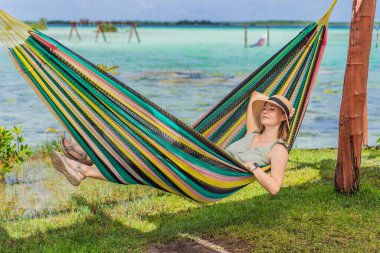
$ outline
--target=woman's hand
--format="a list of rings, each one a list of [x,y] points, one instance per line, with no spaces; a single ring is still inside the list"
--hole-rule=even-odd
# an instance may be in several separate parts
[[[252,132],[254,131],[258,131],[260,128],[260,119],[256,119],[253,113],[253,103],[258,100],[267,100],[268,98],[267,96],[260,93],[256,91],[254,91],[251,95],[249,99],[249,102],[247,106],[246,117],[246,124],[247,134]]]
[[[253,162],[250,161],[243,163],[244,167],[245,165],[249,172],[250,171],[253,175],[253,171],[251,171],[251,167],[255,164]]]

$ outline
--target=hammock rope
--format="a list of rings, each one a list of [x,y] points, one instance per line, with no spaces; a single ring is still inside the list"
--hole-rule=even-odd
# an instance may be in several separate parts
[[[225,147],[244,136],[246,129],[246,109],[250,95],[256,90],[268,95],[281,94],[288,98],[296,109],[291,125],[288,142],[290,151],[300,127],[307,106],[326,42],[328,17],[336,1],[334,0],[331,8],[321,20],[308,26],[291,41],[248,77],[215,106],[190,127],[143,96],[55,40],[38,31],[27,26],[4,12],[0,10],[0,38],[18,70],[39,97],[65,128],[85,150],[105,177],[112,182],[123,184],[139,184],[151,186],[175,194],[185,196],[200,202],[213,202],[230,195],[253,181],[254,177],[243,165],[223,151]],[[262,170],[266,171],[270,170],[270,165],[262,165]]]

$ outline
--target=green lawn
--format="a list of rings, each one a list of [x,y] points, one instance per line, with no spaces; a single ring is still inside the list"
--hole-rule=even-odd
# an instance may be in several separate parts
[[[0,251],[9,252],[142,252],[149,250],[165,249],[166,245],[176,245],[180,247],[198,247],[209,248],[209,252],[222,252],[221,249],[231,252],[376,252],[380,251],[380,149],[364,150],[362,158],[360,192],[353,195],[335,194],[333,185],[336,150],[292,150],[283,189],[277,196],[271,196],[256,182],[230,197],[217,203],[205,205],[143,186],[124,186],[87,179],[80,187],[75,188],[69,185],[62,176],[57,173],[40,157],[34,158],[17,171],[17,174],[26,179],[27,183],[10,186],[0,186]]]

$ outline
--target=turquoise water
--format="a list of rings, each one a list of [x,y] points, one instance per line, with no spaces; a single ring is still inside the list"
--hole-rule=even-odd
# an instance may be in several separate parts
[[[150,28],[146,27],[138,29],[142,42],[138,44],[135,37],[128,45],[128,29],[122,29],[117,33],[107,35],[107,43],[100,38],[95,44],[95,28],[78,28],[83,41],[79,41],[74,35],[72,41],[68,41],[70,27],[57,27],[44,31],[46,33],[94,63],[101,63],[108,66],[119,65],[119,73],[116,77],[188,124],[192,123],[221,99],[240,82],[301,31],[301,28],[271,28],[270,33],[270,45],[259,48],[243,48],[244,28]],[[338,140],[338,121],[342,88],[348,45],[348,29],[330,29],[327,46],[310,103],[299,134],[295,143],[295,147],[315,148],[320,147],[336,147]],[[57,137],[44,131],[50,127],[62,129],[59,124],[29,87],[14,67],[4,49],[0,49],[0,126],[23,125],[26,142],[32,145]],[[380,136],[380,74],[380,48],[376,49],[373,42],[368,83],[368,110],[369,144],[374,145]],[[267,29],[256,28],[249,30],[249,44],[255,43]]]

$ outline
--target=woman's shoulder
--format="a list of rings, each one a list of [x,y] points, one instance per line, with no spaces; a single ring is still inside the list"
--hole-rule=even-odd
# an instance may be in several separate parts
[[[286,142],[282,141],[283,142],[276,142],[272,147],[272,148],[269,153],[270,160],[271,160],[275,157],[278,157],[275,159],[282,159],[287,160],[288,158],[288,147]]]
[[[281,139],[279,139],[273,144],[272,149],[272,150],[279,151],[284,151],[288,152],[288,147],[289,147],[287,142]]]

